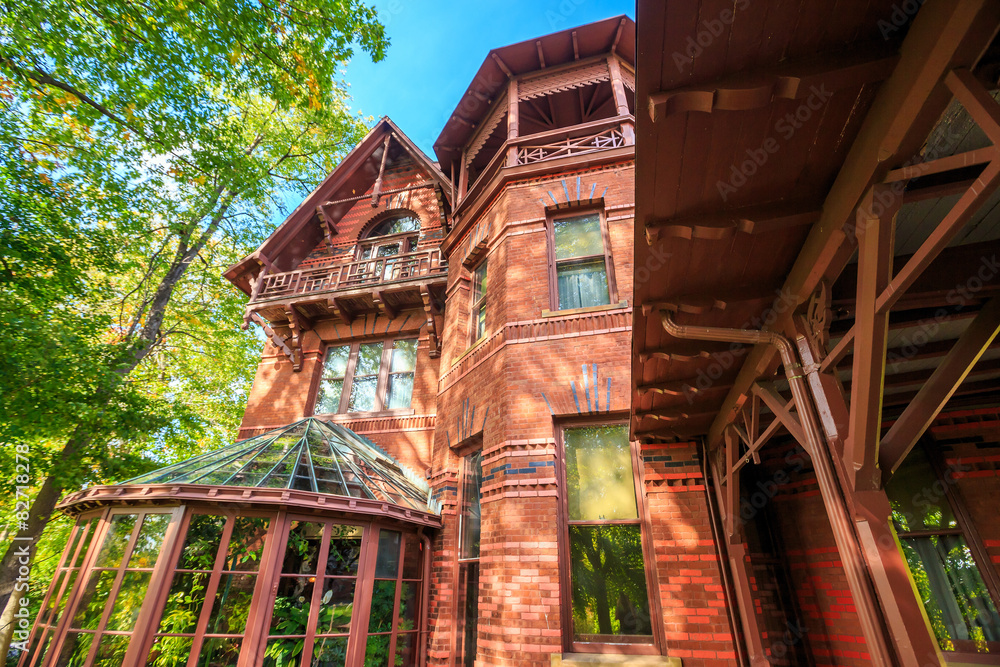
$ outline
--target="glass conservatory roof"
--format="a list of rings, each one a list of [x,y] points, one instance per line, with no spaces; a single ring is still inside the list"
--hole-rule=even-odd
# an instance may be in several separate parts
[[[348,497],[372,499],[426,512],[439,513],[439,507],[430,497],[429,487],[424,480],[398,463],[371,441],[341,426],[310,417],[275,430],[128,480],[121,485],[182,484],[292,489]]]

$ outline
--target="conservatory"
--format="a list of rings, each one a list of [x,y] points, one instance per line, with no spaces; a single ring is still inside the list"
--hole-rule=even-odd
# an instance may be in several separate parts
[[[371,442],[340,426],[310,418],[113,486],[89,488],[66,498],[59,508],[77,519],[37,621],[21,667],[140,665],[166,666],[418,665],[419,637],[426,629],[429,533],[440,526],[440,511],[423,480],[401,466]]]

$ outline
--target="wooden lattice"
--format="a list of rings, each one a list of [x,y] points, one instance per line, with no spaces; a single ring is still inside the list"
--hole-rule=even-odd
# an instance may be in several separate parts
[[[544,74],[519,81],[518,86],[518,100],[527,100],[610,80],[610,75],[607,63],[604,60],[549,74]]]
[[[480,151],[500,123],[506,120],[508,107],[506,94],[503,94],[494,104],[490,115],[480,127],[474,139],[469,145],[466,157],[467,161],[472,161]]]

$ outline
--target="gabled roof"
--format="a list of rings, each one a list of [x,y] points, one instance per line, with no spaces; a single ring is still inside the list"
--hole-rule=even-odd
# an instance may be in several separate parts
[[[342,426],[310,417],[289,425],[129,480],[119,485],[188,484],[261,488],[280,488],[381,501],[424,512],[439,513],[441,509],[431,499],[428,485],[414,473],[404,468],[373,443]]]
[[[446,171],[458,159],[460,152],[488,112],[492,103],[505,91],[510,77],[555,67],[602,54],[614,53],[631,66],[635,64],[635,22],[627,16],[620,15],[492,50],[488,54],[433,145],[442,169]]]
[[[322,227],[317,217],[317,207],[332,201],[336,204],[324,206],[324,213],[333,225],[354,205],[344,200],[365,192],[375,183],[380,170],[386,137],[392,136],[390,152],[401,151],[411,157],[440,187],[443,197],[450,202],[451,184],[436,164],[426,155],[387,117],[382,117],[369,132],[328,176],[299,205],[255,251],[227,269],[223,275],[246,293],[250,293],[249,277],[257,272],[261,263],[271,262],[278,271],[292,270],[315,246],[323,237]]]

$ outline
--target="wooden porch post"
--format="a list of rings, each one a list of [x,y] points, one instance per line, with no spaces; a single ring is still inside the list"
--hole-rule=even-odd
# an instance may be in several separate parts
[[[517,151],[517,145],[511,145],[513,141],[517,139],[519,131],[519,112],[518,81],[516,77],[511,77],[508,84],[508,130],[507,135],[508,153],[506,166],[511,167],[516,166],[518,162]]]
[[[621,117],[630,115],[621,72],[620,64],[616,56],[612,54],[608,56],[608,65],[617,115]],[[635,133],[634,126],[630,123],[623,123],[622,127],[626,145],[634,145],[635,141]]]

